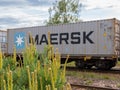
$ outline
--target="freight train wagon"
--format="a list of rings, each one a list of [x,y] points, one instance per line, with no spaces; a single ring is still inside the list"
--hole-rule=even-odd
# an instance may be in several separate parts
[[[7,51],[7,31],[1,30],[0,31],[0,50],[4,53],[8,52]]]
[[[7,31],[7,52],[8,54],[12,54],[13,52],[13,47],[15,44],[17,52],[19,55],[23,50],[25,47],[25,38],[28,44],[29,42],[29,32],[31,33],[35,42],[37,50],[40,52],[43,51],[44,46],[47,44],[48,44],[48,32],[50,32],[50,37],[51,43],[54,47],[59,49],[59,51],[61,54],[61,62],[64,62],[65,59],[68,54],[70,55],[69,61],[74,61],[76,62],[76,66],[80,68],[90,68],[93,66],[104,69],[109,69],[115,66],[118,59],[119,59],[120,55],[120,21],[114,18],[113,19],[109,19],[92,21],[79,22],[75,23],[65,24],[53,25],[45,26],[27,27],[23,28],[9,29]]]

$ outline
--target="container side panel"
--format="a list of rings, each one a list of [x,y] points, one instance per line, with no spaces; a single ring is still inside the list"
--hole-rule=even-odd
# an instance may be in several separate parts
[[[99,53],[102,54],[114,54],[114,31],[113,20],[108,20],[106,21],[105,19],[104,21],[100,21],[98,22],[99,24],[99,41],[98,39],[99,43]]]
[[[113,19],[109,19],[111,20],[100,20],[96,21],[82,22],[71,24],[64,24],[48,26],[41,26],[35,27],[23,28],[13,29],[9,30],[8,45],[9,43],[8,51],[9,53],[13,53],[13,48],[14,44],[17,45],[17,53],[21,53],[23,51],[24,43],[26,40],[28,44],[29,42],[29,36],[28,32],[32,33],[33,38],[35,41],[37,50],[41,53],[48,42],[48,32],[50,32],[50,34],[51,44],[55,47],[53,48],[58,48],[61,54],[64,54],[84,56],[88,55],[93,56],[98,55],[96,56],[107,55],[111,55],[115,54],[114,51],[114,34],[115,36],[114,28]],[[18,40],[21,39],[21,41]]]

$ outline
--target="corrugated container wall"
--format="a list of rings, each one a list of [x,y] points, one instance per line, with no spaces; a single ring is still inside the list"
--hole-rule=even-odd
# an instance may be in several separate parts
[[[10,29],[8,31],[8,53],[13,53],[13,47],[15,44],[17,51],[17,53],[21,53],[23,50],[25,46],[25,38],[28,43],[29,39],[29,32],[31,33],[35,40],[37,49],[40,52],[42,52],[44,47],[46,44],[48,40],[48,32],[50,32],[51,42],[54,46],[54,47],[59,49],[59,50],[62,55],[66,55],[68,54],[72,56],[105,56],[120,55],[120,28],[119,21],[115,19],[108,19],[104,20],[91,21],[75,23],[68,24],[64,24],[49,26],[41,26],[24,28]]]

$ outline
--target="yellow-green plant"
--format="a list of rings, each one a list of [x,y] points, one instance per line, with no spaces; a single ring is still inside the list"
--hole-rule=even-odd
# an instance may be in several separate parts
[[[0,50],[0,89],[2,86],[2,81],[3,79],[2,80],[3,76],[2,69],[3,65],[3,61],[1,49]]]
[[[2,89],[6,90],[6,82],[7,81],[3,80],[3,84],[4,88]]]
[[[13,54],[13,64],[16,65],[16,49],[14,45]]]
[[[0,49],[0,51],[0,71],[2,68],[3,64],[2,53]]]
[[[43,53],[39,54],[36,49],[34,42],[31,37],[31,41],[33,43],[27,44],[26,43],[26,47],[23,53],[22,52],[23,60],[23,65],[21,66],[16,66],[16,51],[15,47],[14,50],[13,57],[6,58],[5,57],[3,61],[2,58],[2,53],[0,53],[1,56],[0,57],[1,61],[0,62],[1,64],[2,74],[0,73],[0,80],[2,80],[0,86],[1,84],[0,90],[72,90],[70,85],[71,84],[67,83],[65,76],[66,68],[66,64],[69,57],[69,56],[67,57],[64,68],[62,70],[60,67],[60,61],[61,57],[59,52],[57,48],[56,51],[50,43],[50,39],[49,38],[49,42],[47,46],[45,46]],[[31,34],[29,35],[31,36]],[[4,60],[4,64],[3,62]],[[3,64],[5,65],[2,65]]]
[[[12,75],[12,71],[8,71],[10,72],[7,72],[7,82],[8,90],[13,90],[13,81],[12,77],[13,79]]]

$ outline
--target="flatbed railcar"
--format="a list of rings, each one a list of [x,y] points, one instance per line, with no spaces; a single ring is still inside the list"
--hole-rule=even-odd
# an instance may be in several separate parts
[[[120,57],[120,21],[114,18],[110,19],[108,19],[92,21],[79,22],[75,23],[64,24],[54,25],[42,26],[28,27],[22,28],[8,29],[7,32],[7,49],[6,53],[11,54],[13,53],[13,48],[11,48],[15,45],[18,54],[22,52],[25,47],[25,38],[28,44],[29,42],[29,32],[31,33],[35,42],[38,52],[41,52],[46,44],[48,44],[48,32],[50,32],[50,39],[51,43],[54,47],[59,49],[59,51],[61,54],[61,62],[65,62],[64,61],[68,54],[70,55],[69,61],[75,61],[76,63],[76,67],[81,68],[90,68],[93,66],[94,66],[100,69],[109,69],[115,66],[117,61]]]

